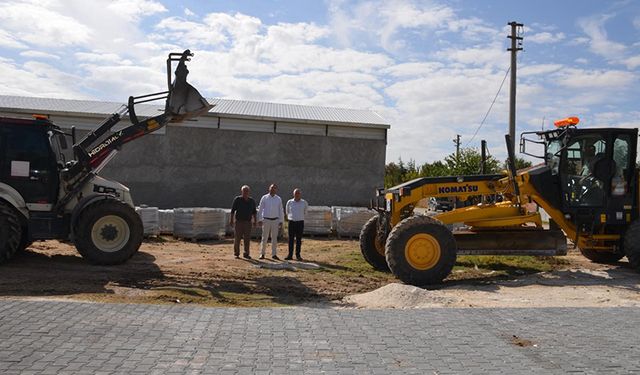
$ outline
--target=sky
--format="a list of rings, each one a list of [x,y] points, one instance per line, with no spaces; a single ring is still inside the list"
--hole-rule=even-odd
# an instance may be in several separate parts
[[[143,0],[0,0],[0,95],[12,95],[125,102],[130,97],[163,90],[166,84],[165,60],[168,53],[189,49],[196,54],[189,66],[189,81],[206,97],[375,110],[392,126],[388,133],[387,162],[413,160],[419,164],[440,160],[455,151],[453,140],[459,133],[462,147],[479,147],[481,139],[487,140],[490,154],[502,160],[506,157],[504,134],[508,132],[509,86],[509,21],[522,23],[523,51],[518,53],[517,78],[517,133],[552,128],[554,120],[577,115],[582,127],[638,127],[640,123],[640,0],[565,0],[508,1],[504,0],[393,0],[353,1],[343,0],[177,1]]]

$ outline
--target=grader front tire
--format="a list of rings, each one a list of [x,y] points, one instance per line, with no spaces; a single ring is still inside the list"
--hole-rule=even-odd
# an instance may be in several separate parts
[[[418,286],[441,283],[450,273],[455,263],[457,249],[455,239],[450,231],[438,220],[424,216],[413,216],[403,220],[394,227],[387,240],[385,250],[387,263],[395,276],[405,283]]]
[[[604,252],[593,250],[579,248],[582,255],[593,262],[598,263],[606,264],[615,263],[621,259],[625,256],[624,254],[609,252]]]
[[[388,272],[389,270],[385,256],[385,247],[384,243],[379,243],[376,238],[377,237],[378,223],[378,214],[370,219],[362,228],[359,239],[361,252],[365,260],[375,269],[379,271]]]

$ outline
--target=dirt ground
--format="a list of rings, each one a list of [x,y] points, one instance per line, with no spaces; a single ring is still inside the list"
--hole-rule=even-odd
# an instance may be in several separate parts
[[[231,240],[199,242],[185,242],[166,237],[148,239],[131,260],[120,266],[93,266],[86,263],[71,245],[54,241],[37,242],[9,262],[0,266],[0,297],[67,299],[91,301],[145,303],[197,304],[209,306],[285,306],[302,305],[318,307],[357,308],[490,307],[601,306],[640,306],[640,274],[628,268],[626,261],[613,265],[593,264],[578,254],[543,260],[538,263],[545,271],[529,265],[523,266],[497,258],[486,264],[475,264],[475,258],[461,258],[452,275],[441,285],[423,289],[401,284],[390,274],[372,270],[360,256],[357,241],[322,238],[305,238],[303,245],[304,262],[287,262],[257,259],[258,242],[252,242],[253,260],[234,259]],[[279,249],[280,258],[286,256],[285,244],[281,243]]]

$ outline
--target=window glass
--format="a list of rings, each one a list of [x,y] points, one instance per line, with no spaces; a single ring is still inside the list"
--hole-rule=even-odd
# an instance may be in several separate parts
[[[602,136],[593,134],[576,137],[569,141],[566,151],[566,160],[562,166],[563,177],[564,181],[563,188],[566,192],[566,196],[570,205],[579,206],[598,206],[604,204],[605,182],[598,179],[594,176],[593,171],[594,166],[598,160],[606,157],[606,143]]]
[[[51,164],[48,141],[47,135],[38,128],[24,127],[15,127],[9,132],[5,133],[6,143],[3,144],[7,147],[4,153],[7,161],[28,161],[30,164],[30,169],[43,170],[49,169]]]

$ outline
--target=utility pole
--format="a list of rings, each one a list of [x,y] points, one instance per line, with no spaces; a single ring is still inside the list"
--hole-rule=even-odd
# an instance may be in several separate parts
[[[460,139],[461,136],[458,133],[453,141],[456,146],[456,167],[460,166],[459,165],[459,161],[460,145],[461,142]]]
[[[510,22],[511,30],[511,35],[506,37],[511,38],[511,47],[506,50],[511,51],[510,80],[510,97],[509,120],[509,133],[512,149],[515,150],[515,139],[516,133],[515,129],[516,125],[516,84],[517,62],[517,52],[523,50],[522,45],[523,37],[520,36],[522,31],[523,24],[515,22]]]
[[[487,174],[486,173],[486,140],[481,140],[481,175]]]

